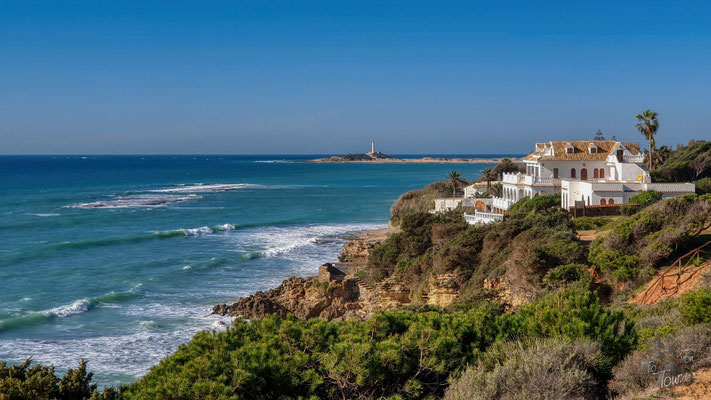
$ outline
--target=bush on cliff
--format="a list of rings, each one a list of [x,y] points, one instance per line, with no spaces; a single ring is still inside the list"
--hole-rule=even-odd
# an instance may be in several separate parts
[[[484,306],[463,313],[392,311],[379,313],[367,321],[328,322],[316,319],[306,321],[271,316],[249,322],[239,321],[225,332],[199,332],[188,345],[182,345],[175,354],[167,358],[127,391],[125,398],[143,400],[165,398],[185,399],[290,398],[378,398],[399,394],[407,398],[418,399],[442,394],[450,374],[461,369],[489,346],[500,333],[495,321],[500,312],[496,307]]]
[[[681,318],[684,323],[688,325],[691,325],[699,323],[711,324],[711,291],[707,289],[699,289],[699,290],[688,292],[682,295],[680,308]]]
[[[558,339],[526,340],[493,346],[479,361],[476,366],[469,367],[461,378],[447,389],[444,400],[548,399],[588,399],[596,397],[604,380],[600,378],[602,372],[609,370],[609,360],[601,354],[599,344],[593,341],[583,340],[570,342]]]
[[[592,246],[588,258],[590,262],[609,274],[615,281],[622,282],[636,280],[640,283],[645,282],[654,273],[653,268],[660,267],[662,263],[690,245],[692,238],[711,226],[711,196],[686,195],[676,198],[658,202],[633,215],[617,220],[606,235],[598,237]]]
[[[0,362],[0,400],[117,400],[120,395],[112,388],[105,389],[103,393],[98,393],[96,384],[91,384],[93,374],[87,372],[87,363],[82,359],[77,369],[69,369],[61,379],[55,375],[53,366],[45,367],[38,365],[31,366],[31,360],[29,359],[21,364],[8,366],[6,362]]]
[[[576,231],[587,230],[593,230],[598,229],[608,224],[612,219],[605,217],[579,217],[572,220],[573,221]]]
[[[400,226],[402,219],[408,214],[420,212],[427,212],[434,207],[434,200],[437,198],[451,197],[451,189],[445,181],[439,181],[431,184],[422,189],[413,190],[401,195],[391,208],[391,225],[396,226]]]
[[[151,370],[149,374],[128,388],[124,398],[140,400],[167,398],[185,399],[290,398],[387,398],[391,396],[413,399],[441,397],[450,378],[462,372],[468,364],[473,364],[493,343],[506,341],[512,338],[560,338],[572,341],[586,339],[600,342],[601,351],[612,359],[622,358],[632,346],[635,337],[630,323],[622,320],[620,313],[608,310],[599,304],[595,294],[577,288],[552,294],[514,314],[504,314],[499,306],[487,302],[467,311],[449,312],[426,310],[422,311],[404,310],[379,312],[368,321],[328,322],[316,319],[301,321],[291,317],[284,318],[271,316],[249,322],[237,321],[233,327],[224,332],[200,332],[191,341]]]
[[[675,182],[692,181],[711,176],[711,142],[707,141],[698,141],[695,143],[673,151],[661,166],[651,172],[652,178],[654,182]]]

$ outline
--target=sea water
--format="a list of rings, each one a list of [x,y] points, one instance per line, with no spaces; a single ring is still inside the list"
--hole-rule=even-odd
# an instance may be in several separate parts
[[[85,357],[100,386],[133,382],[200,330],[222,328],[230,320],[210,314],[212,306],[279,285],[286,277],[315,275],[319,264],[335,260],[347,235],[387,226],[390,206],[403,193],[443,178],[454,169],[473,180],[487,164],[323,164],[298,162],[318,156],[4,156],[0,158],[0,361],[19,363],[30,357],[36,362],[55,365],[59,372],[74,367]]]

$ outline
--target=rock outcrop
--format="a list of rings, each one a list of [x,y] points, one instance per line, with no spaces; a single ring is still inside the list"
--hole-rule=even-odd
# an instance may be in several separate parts
[[[268,314],[276,314],[284,316],[290,313],[300,319],[307,319],[317,317],[329,320],[337,320],[351,318],[364,318],[366,313],[362,311],[364,305],[360,300],[360,290],[357,283],[353,280],[348,280],[326,284],[319,282],[314,278],[305,278],[291,277],[276,288],[265,292],[259,291],[253,295],[239,299],[231,305],[223,304],[213,307],[213,313],[217,314],[250,319],[263,317]]]

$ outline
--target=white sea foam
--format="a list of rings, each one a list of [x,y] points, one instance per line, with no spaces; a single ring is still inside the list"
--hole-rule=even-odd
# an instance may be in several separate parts
[[[192,268],[190,265],[187,265],[182,268],[184,270],[188,270]]]
[[[77,300],[70,304],[64,305],[39,312],[40,315],[47,317],[54,317],[61,318],[72,315],[79,314],[83,313],[88,311],[91,305],[90,299],[83,299]]]
[[[248,232],[247,239],[253,243],[257,243],[266,248],[260,252],[264,257],[291,256],[304,256],[304,254],[298,254],[297,250],[316,246],[320,243],[331,239],[337,247],[343,242],[342,237],[347,234],[362,231],[378,229],[382,229],[386,226],[379,224],[337,224],[335,225],[320,225],[285,227],[271,227],[257,228],[252,232]]]
[[[218,192],[233,191],[235,190],[253,187],[258,187],[261,185],[256,185],[243,183],[235,184],[205,184],[200,183],[196,184],[178,185],[174,187],[160,189],[150,190],[151,192],[162,193],[195,193]]]
[[[59,216],[62,214],[56,213],[34,213],[31,215],[34,215],[40,217],[48,217]]]
[[[179,230],[186,234],[184,235],[191,236],[198,236],[215,233],[214,232],[211,227],[206,226],[202,226],[204,227],[185,229],[181,229]]]
[[[137,195],[117,196],[113,200],[109,200],[75,204],[76,205],[64,206],[67,208],[80,208],[84,209],[105,208],[113,209],[120,208],[144,208],[163,207],[169,204],[180,203],[201,198],[200,196],[190,194],[186,196],[170,195],[144,194],[135,194]]]

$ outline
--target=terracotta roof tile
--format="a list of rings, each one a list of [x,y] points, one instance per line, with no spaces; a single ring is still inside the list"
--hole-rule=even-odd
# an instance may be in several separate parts
[[[538,160],[551,161],[605,161],[615,147],[618,142],[609,140],[611,141],[554,141],[545,144],[552,145],[555,156],[545,156],[545,147],[536,150],[524,158],[524,160],[534,161]],[[620,142],[631,154],[636,155],[640,153],[640,147],[638,143],[628,143]],[[597,145],[597,153],[591,153],[587,150],[591,143]],[[567,153],[566,149],[569,143],[573,148],[573,153]]]

